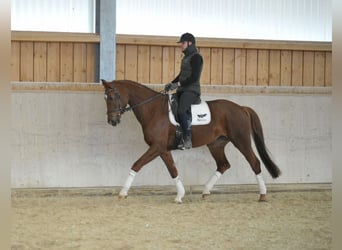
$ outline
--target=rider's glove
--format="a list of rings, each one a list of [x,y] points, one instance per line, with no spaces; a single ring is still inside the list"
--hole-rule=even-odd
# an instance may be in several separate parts
[[[174,83],[170,83],[166,84],[164,89],[166,92],[171,91],[177,88],[178,87],[178,83],[176,82]]]

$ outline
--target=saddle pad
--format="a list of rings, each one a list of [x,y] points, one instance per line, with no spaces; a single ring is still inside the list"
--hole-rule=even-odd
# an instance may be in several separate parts
[[[211,121],[211,115],[209,107],[207,103],[208,102],[203,101],[202,100],[200,104],[191,105],[192,121],[192,126],[199,125],[206,125],[210,123]],[[169,119],[172,125],[179,126],[179,124],[175,119],[174,115],[171,109],[170,102],[169,105]]]

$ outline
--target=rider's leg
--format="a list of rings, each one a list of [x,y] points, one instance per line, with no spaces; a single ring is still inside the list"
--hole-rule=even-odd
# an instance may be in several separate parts
[[[180,96],[178,110],[179,123],[180,123],[182,129],[184,142],[184,147],[188,149],[192,147],[191,136],[191,111],[190,113],[191,108],[191,104],[195,103],[196,102],[198,98],[198,94],[197,94],[193,92],[183,92]]]
[[[179,118],[179,123],[180,123],[183,135],[184,145],[185,148],[191,148],[191,124],[189,127],[188,116],[186,113],[180,113],[178,114]]]

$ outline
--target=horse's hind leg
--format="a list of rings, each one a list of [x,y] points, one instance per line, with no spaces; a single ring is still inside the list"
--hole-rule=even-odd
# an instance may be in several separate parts
[[[246,134],[240,136],[238,140],[232,143],[237,147],[237,148],[244,156],[250,165],[252,169],[255,174],[256,178],[259,188],[260,194],[259,201],[266,201],[266,195],[267,191],[266,186],[261,173],[260,162],[253,150],[251,144],[251,139],[250,135],[246,133]]]
[[[202,193],[202,197],[204,198],[210,194],[210,191],[217,181],[222,175],[226,170],[230,168],[230,165],[225,155],[224,149],[226,145],[229,141],[225,138],[219,138],[219,139],[212,143],[207,145],[211,154],[215,160],[216,161],[217,169],[213,175],[209,178],[205,185],[204,189]]]
[[[173,179],[176,186],[177,191],[177,195],[175,199],[175,202],[180,204],[181,202],[182,204],[182,198],[183,198],[185,194],[185,190],[183,185],[178,175],[178,172],[171,154],[170,152],[165,152],[160,155],[160,156],[164,162],[170,174]]]

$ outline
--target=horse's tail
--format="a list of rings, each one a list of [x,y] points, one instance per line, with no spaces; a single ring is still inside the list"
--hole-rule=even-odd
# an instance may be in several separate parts
[[[273,178],[276,178],[280,176],[281,172],[277,165],[274,163],[269,154],[265,144],[262,127],[260,120],[256,112],[252,109],[248,107],[245,107],[245,109],[249,114],[250,119],[252,128],[252,133],[255,144],[260,157],[266,168],[270,174]]]

